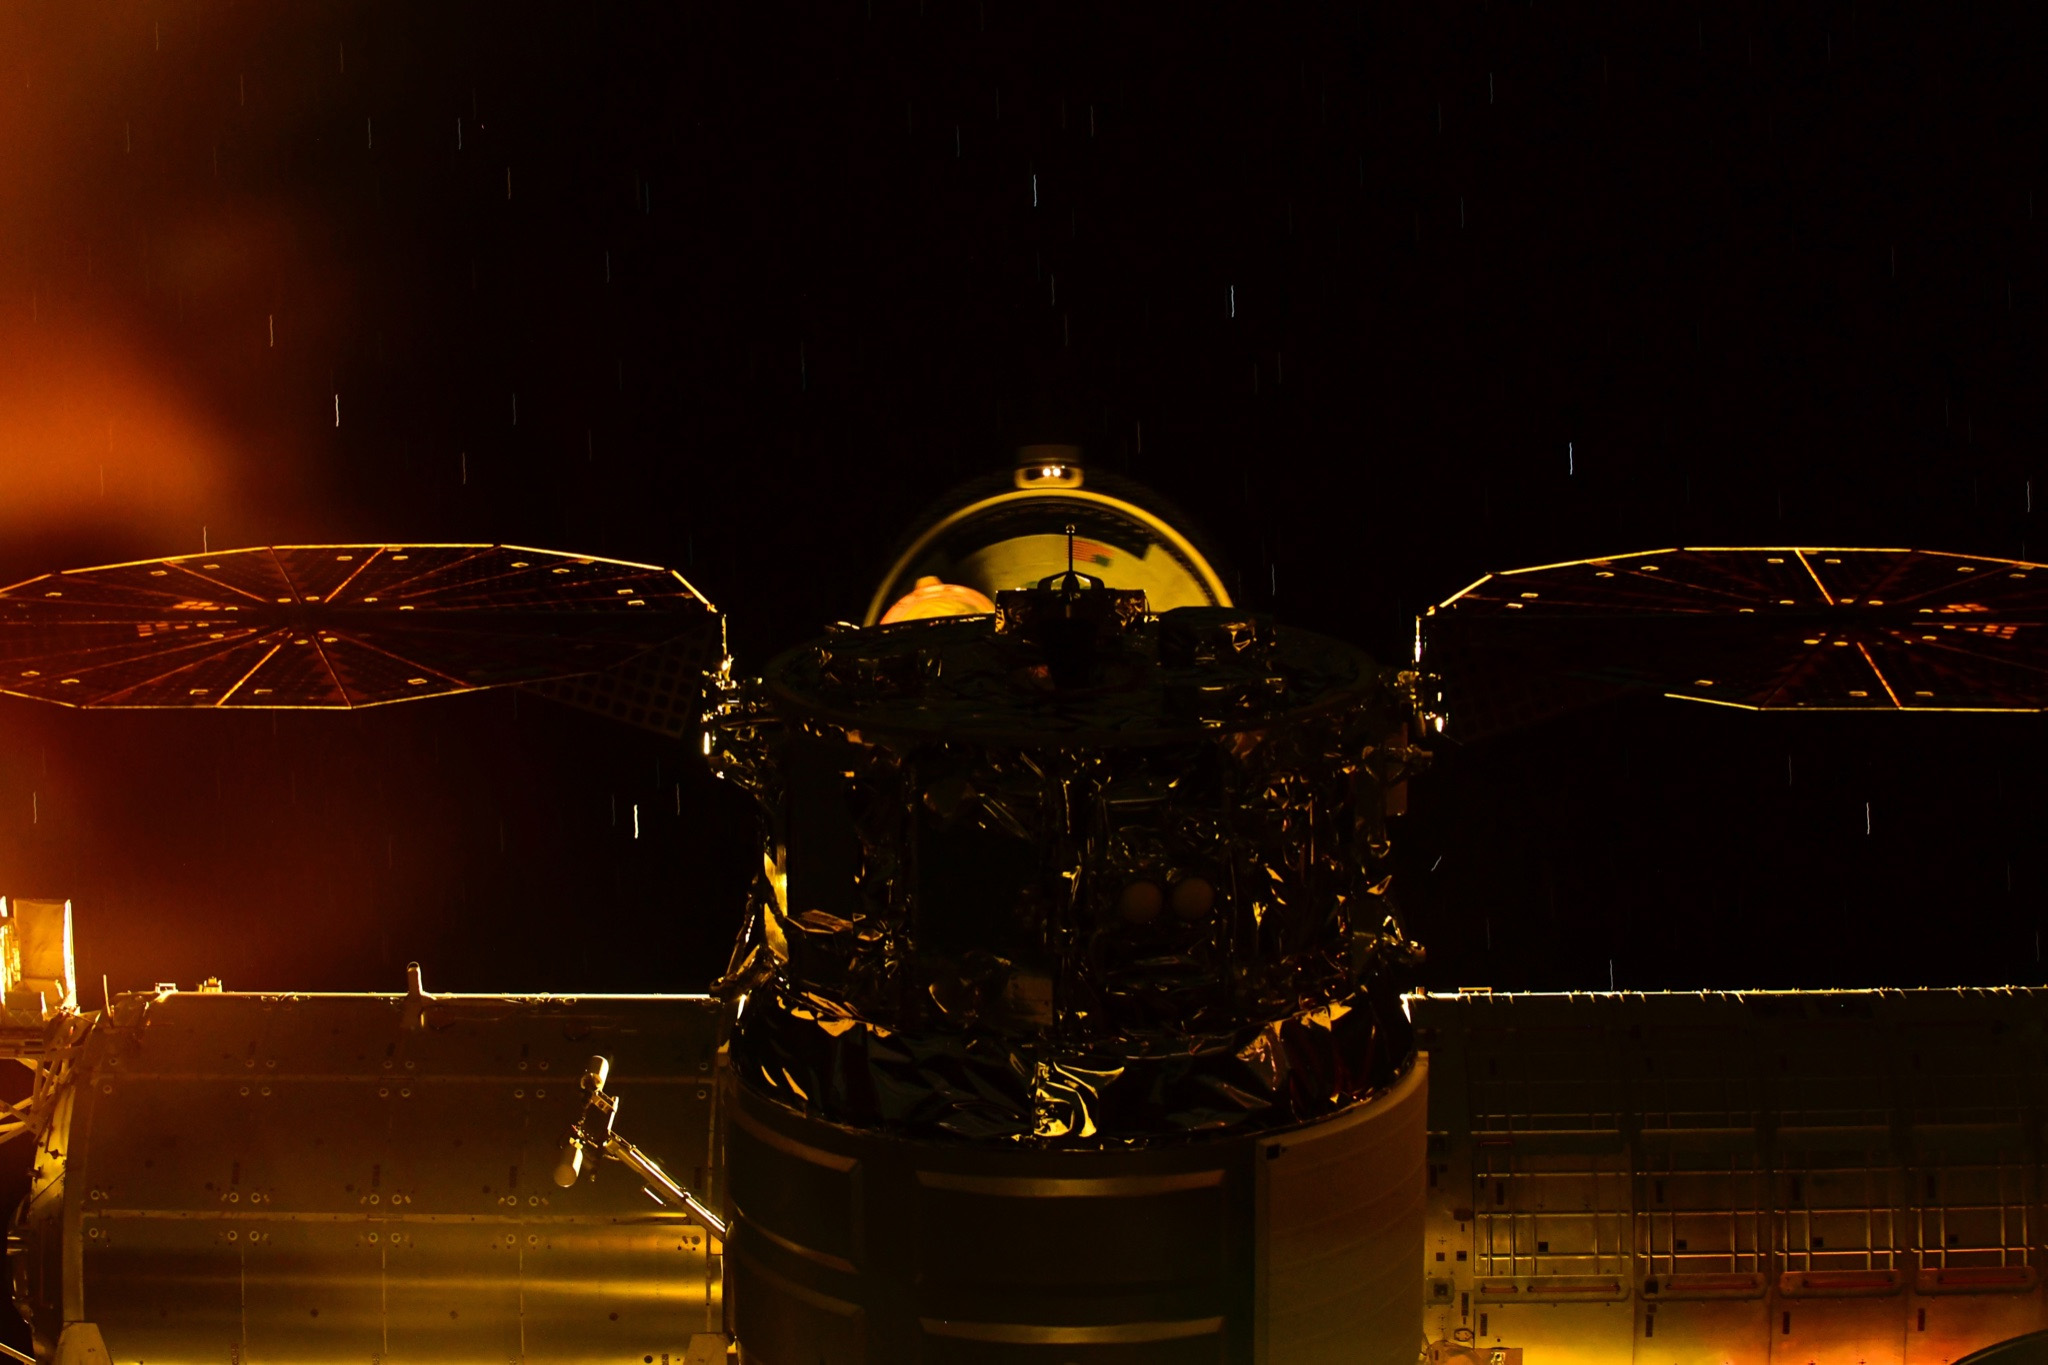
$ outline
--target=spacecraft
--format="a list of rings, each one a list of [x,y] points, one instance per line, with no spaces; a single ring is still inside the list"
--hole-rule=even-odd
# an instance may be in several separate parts
[[[163,986],[80,1007],[67,902],[15,897],[0,916],[0,1048],[34,1076],[0,1134],[35,1143],[34,1179],[8,1247],[36,1358],[71,1365],[419,1361],[1321,1365],[1325,1362],[1948,1360],[2042,1329],[2041,1040],[2048,1002],[2032,990],[1533,995],[1421,992],[1388,874],[1389,825],[1441,737],[1501,730],[1631,690],[1754,709],[2040,710],[2044,566],[1905,550],[1669,549],[1489,575],[1423,615],[1413,657],[1393,665],[1235,605],[1199,532],[1151,492],[1086,467],[1072,446],[1029,446],[1008,472],[956,491],[904,537],[864,612],[746,676],[734,670],[717,610],[678,574],[652,566],[501,545],[270,546],[45,575],[0,591],[0,692],[76,707],[362,707],[516,685],[682,742],[758,800],[764,833],[745,926],[726,970],[703,994],[632,997],[443,995],[412,970],[403,993],[337,995]]]

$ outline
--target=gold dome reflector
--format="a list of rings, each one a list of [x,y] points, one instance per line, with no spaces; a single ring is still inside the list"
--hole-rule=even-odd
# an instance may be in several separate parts
[[[989,614],[995,610],[994,603],[982,593],[970,587],[942,582],[937,578],[929,575],[918,579],[913,589],[895,602],[881,617],[880,624],[891,624],[901,621],[942,617]]]
[[[1072,567],[1113,589],[1143,591],[1153,613],[1183,606],[1231,606],[1221,575],[1178,517],[1138,484],[1083,469],[1079,462],[1043,453],[1071,451],[1071,447],[1026,447],[1036,458],[1020,464],[1014,476],[967,485],[942,502],[915,530],[871,598],[863,624],[910,618],[896,613],[967,614],[957,610],[921,612],[915,604],[938,605],[938,596],[918,597],[928,578],[947,590],[954,605],[977,600],[992,603],[996,593],[1024,588],[1069,569],[1067,528],[1074,530]]]

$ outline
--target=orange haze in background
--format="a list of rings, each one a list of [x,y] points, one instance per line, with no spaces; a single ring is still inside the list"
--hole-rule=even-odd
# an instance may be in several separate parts
[[[110,328],[0,327],[0,541],[16,539],[25,531],[82,522],[162,543],[165,553],[198,549],[202,524],[226,519],[232,502],[233,442],[210,421],[202,404],[172,387],[143,350],[112,336]]]
[[[335,334],[345,288],[303,206],[236,193],[207,162],[225,104],[235,101],[235,76],[193,59],[192,43],[246,20],[189,6],[113,4],[0,6],[0,459],[0,582],[59,565],[42,560],[72,548],[125,557],[198,550],[204,525],[214,546],[313,529],[310,446],[318,414],[293,412],[295,441],[280,441],[276,422],[251,420],[308,404],[266,389],[261,368],[287,345],[303,349]],[[282,137],[291,110],[265,110]],[[44,552],[23,563],[25,539]]]
[[[294,192],[290,172],[320,92],[264,54],[265,29],[315,29],[340,11],[117,0],[113,3],[0,3],[0,585],[83,564],[196,551],[332,535],[327,375],[356,315],[355,284],[317,195]],[[358,716],[299,726],[297,717],[224,724],[221,716],[84,713],[0,697],[0,894],[75,897],[87,1002],[98,1004],[102,971],[116,989],[219,972],[251,985],[396,983],[407,956],[435,960],[436,935],[462,914],[468,806],[450,797],[466,766],[413,774],[421,804],[398,818],[353,755],[369,751],[387,763],[433,745],[437,716],[399,720],[400,741],[379,749]]]

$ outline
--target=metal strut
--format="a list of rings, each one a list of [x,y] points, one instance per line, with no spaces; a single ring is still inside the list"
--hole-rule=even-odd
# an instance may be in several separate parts
[[[633,1171],[660,1202],[686,1211],[722,1241],[727,1235],[727,1222],[712,1211],[695,1193],[669,1176],[658,1162],[613,1130],[619,1100],[605,1089],[610,1066],[608,1057],[594,1056],[589,1060],[581,1083],[588,1096],[584,1107],[570,1127],[554,1172],[555,1184],[569,1189],[581,1175],[585,1148],[593,1149]]]

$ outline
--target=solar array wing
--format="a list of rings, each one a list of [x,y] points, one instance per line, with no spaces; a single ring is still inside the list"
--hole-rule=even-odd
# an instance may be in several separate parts
[[[1424,666],[1440,677],[1453,734],[1491,733],[1610,696],[1647,689],[1684,699],[1766,710],[2035,711],[2048,709],[2048,565],[1915,549],[1665,549],[1491,574],[1429,612],[1420,623]]]
[[[504,685],[532,684],[608,670],[660,648],[717,648],[719,618],[704,597],[672,570],[612,560],[500,545],[339,545],[266,547],[151,560],[46,575],[0,590],[0,692],[81,707],[272,707],[345,709]]]

